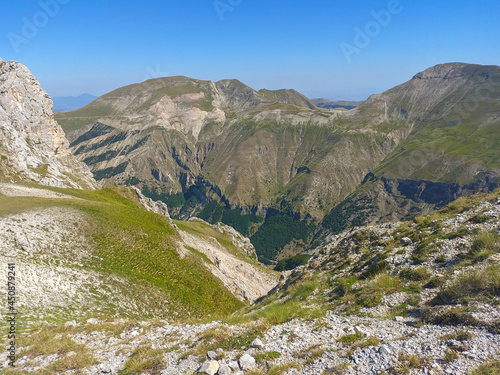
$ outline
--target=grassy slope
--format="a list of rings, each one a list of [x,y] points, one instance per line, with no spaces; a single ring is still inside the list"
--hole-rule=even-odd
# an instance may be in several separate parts
[[[381,318],[393,318],[397,315],[419,317],[422,323],[483,326],[493,332],[498,332],[500,320],[489,322],[472,318],[470,314],[475,308],[467,306],[474,302],[485,302],[497,306],[500,300],[500,267],[499,263],[500,245],[499,220],[483,214],[487,207],[478,208],[485,202],[494,203],[500,199],[500,188],[491,193],[460,198],[442,209],[429,215],[417,217],[412,221],[402,222],[396,229],[377,231],[369,227],[362,227],[349,233],[346,239],[335,246],[325,242],[319,253],[312,258],[307,266],[292,274],[284,285],[274,295],[265,297],[257,304],[239,312],[230,318],[231,323],[261,319],[271,324],[282,323],[297,317],[315,317],[331,309],[350,315],[365,314],[362,309],[382,305],[382,297],[399,292],[406,292],[406,300],[400,305],[389,308]],[[456,217],[467,218],[461,225],[453,229],[447,221]],[[429,290],[431,294],[426,301],[421,299],[423,290]],[[451,248],[441,245],[450,239],[455,241]],[[400,257],[396,265],[387,260]],[[415,246],[405,246],[409,237]]]
[[[0,215],[11,214],[36,207],[67,206],[82,212],[88,216],[89,220],[84,233],[92,245],[94,255],[83,267],[109,276],[109,282],[114,283],[113,275],[126,279],[129,283],[127,290],[123,290],[129,297],[138,299],[138,305],[143,305],[143,316],[154,316],[153,311],[165,311],[160,316],[167,318],[185,319],[189,317],[200,318],[212,314],[213,317],[226,315],[244,305],[229,293],[215,277],[203,266],[201,257],[194,255],[180,258],[175,249],[178,236],[165,217],[142,210],[132,199],[133,195],[125,188],[108,189],[89,191],[66,189],[52,189],[81,199],[48,199],[29,197],[0,197]],[[137,312],[121,310],[110,301],[101,301],[105,306],[100,306],[103,313],[121,316],[133,316]],[[146,309],[149,303],[151,310]],[[151,292],[151,297],[146,295]]]
[[[388,178],[399,178],[422,179],[438,182],[466,184],[472,181],[478,165],[486,169],[500,168],[500,137],[498,113],[500,106],[500,69],[496,67],[479,67],[481,74],[478,79],[477,72],[471,71],[475,66],[465,67],[464,72],[472,75],[465,83],[422,113],[416,121],[415,129],[407,139],[373,171],[376,175]],[[404,84],[388,91],[387,94],[395,99],[394,104],[409,111],[415,104]],[[488,74],[488,79],[484,79],[483,74]]]

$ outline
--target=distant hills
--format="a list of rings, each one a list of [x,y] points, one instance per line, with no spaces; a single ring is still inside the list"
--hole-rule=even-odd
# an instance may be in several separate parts
[[[72,111],[80,108],[88,104],[98,97],[87,93],[86,93],[79,96],[53,97],[52,100],[54,104],[53,111],[59,112]]]
[[[330,109],[343,108],[347,109],[348,110],[355,108],[360,104],[363,102],[361,101],[347,101],[343,100],[339,101],[333,101],[323,98],[318,98],[316,99],[311,99],[311,100],[317,107]]]

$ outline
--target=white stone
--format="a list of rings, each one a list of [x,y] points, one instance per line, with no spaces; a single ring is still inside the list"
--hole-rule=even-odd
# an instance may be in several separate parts
[[[211,360],[215,360],[217,357],[217,353],[214,351],[208,351],[207,353],[207,357]]]
[[[218,375],[230,375],[232,374],[232,370],[231,369],[228,365],[224,364],[222,365],[221,365],[218,371]]]
[[[382,345],[379,350],[379,353],[383,355],[388,355],[392,353],[392,351],[390,347],[386,345]]]
[[[238,371],[240,368],[238,362],[233,360],[228,363],[229,368],[230,367],[232,371]]]
[[[257,338],[253,340],[250,345],[255,348],[260,349],[264,347],[264,345],[262,341],[258,338]]]
[[[219,363],[216,361],[215,361],[211,360],[213,361],[208,361],[204,362],[197,372],[200,373],[210,375],[214,375],[218,372],[219,368]]]
[[[255,358],[254,358],[248,354],[243,354],[239,360],[239,364],[241,369],[244,370],[250,370],[255,368],[256,364]]]

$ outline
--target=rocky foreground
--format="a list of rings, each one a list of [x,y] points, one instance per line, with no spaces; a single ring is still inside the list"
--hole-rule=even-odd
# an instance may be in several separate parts
[[[0,354],[1,368],[8,374],[42,373],[83,374],[254,374],[494,374],[492,367],[482,372],[474,373],[475,369],[500,358],[500,253],[499,249],[500,201],[498,191],[487,196],[459,201],[430,216],[408,222],[358,228],[325,239],[308,265],[300,267],[283,277],[279,284],[267,297],[221,321],[205,323],[174,323],[163,320],[129,320],[104,317],[72,320],[56,324],[34,323],[21,331],[23,346],[18,348],[16,370],[8,369],[7,353]]]
[[[48,368],[63,357],[78,356],[77,350],[86,352],[95,358],[95,364],[77,371],[68,370],[62,373],[105,374],[134,373],[129,364],[131,358],[139,357],[143,350],[155,365],[144,369],[144,373],[169,375],[198,373],[209,374],[258,374],[262,373],[307,374],[335,373],[342,374],[403,374],[410,370],[412,374],[468,374],[474,368],[488,360],[500,357],[500,335],[491,333],[487,329],[429,325],[419,325],[414,318],[397,316],[393,319],[380,319],[376,318],[338,315],[330,311],[325,317],[308,321],[300,319],[269,327],[261,338],[256,338],[245,346],[226,349],[228,344],[252,340],[256,325],[231,325],[218,322],[190,325],[174,325],[163,322],[140,322],[135,324],[119,321],[105,323],[94,318],[82,323],[67,322],[58,337],[70,339],[76,349],[63,354],[40,355],[36,357],[22,356],[16,363],[21,373],[34,373]],[[500,317],[500,308],[487,305],[478,305],[478,314],[488,314],[492,319]],[[7,368],[6,354],[1,354],[2,368]]]

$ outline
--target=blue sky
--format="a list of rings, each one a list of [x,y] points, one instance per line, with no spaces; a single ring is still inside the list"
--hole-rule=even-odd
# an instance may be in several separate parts
[[[77,95],[87,92],[98,96],[122,86],[160,76],[180,75],[209,80],[236,78],[256,89],[293,88],[310,97],[324,97],[332,99],[363,99],[373,93],[381,92],[409,79],[416,73],[436,64],[455,61],[482,64],[500,65],[500,0],[461,1],[399,0],[361,0],[357,1],[315,0],[303,1],[281,0],[0,0],[0,58],[19,61],[28,66],[51,96]]]

